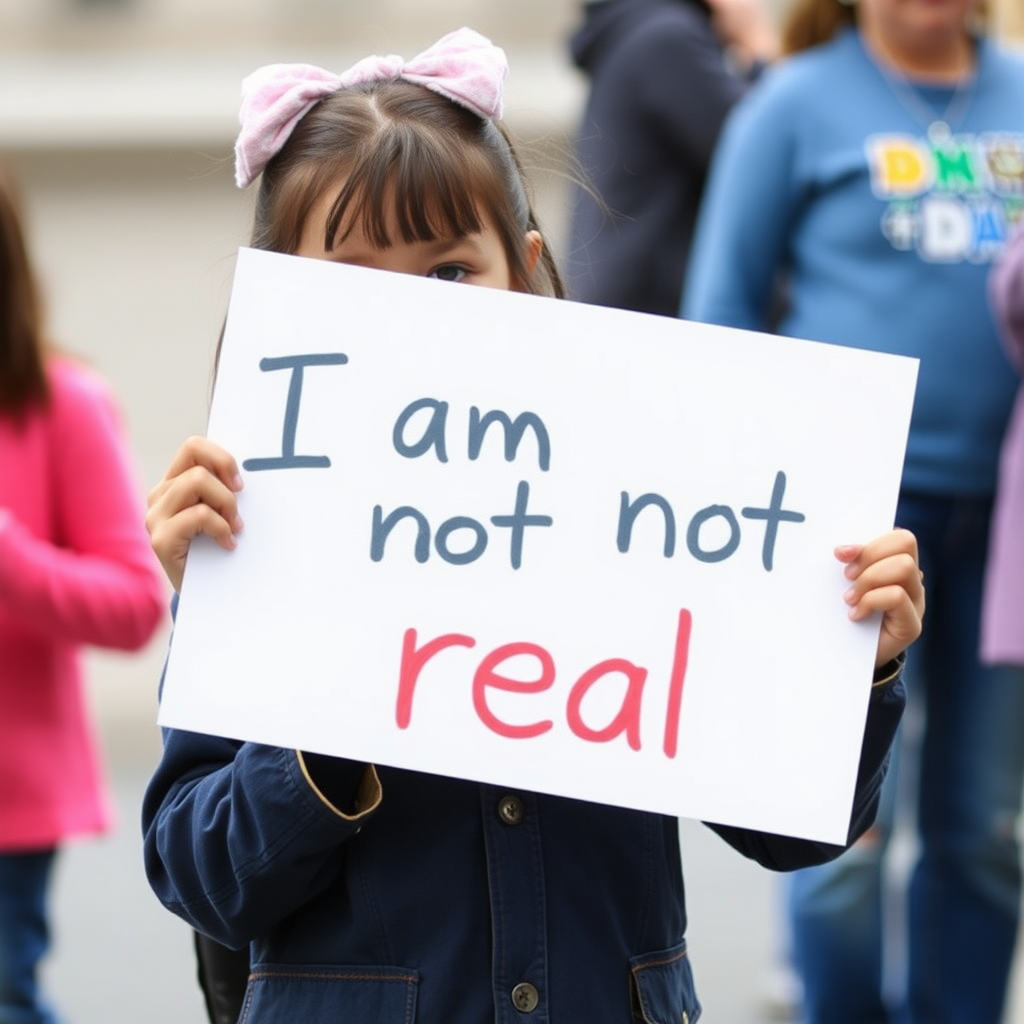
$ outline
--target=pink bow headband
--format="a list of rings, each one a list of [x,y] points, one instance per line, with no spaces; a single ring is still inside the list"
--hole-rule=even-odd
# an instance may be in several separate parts
[[[502,88],[508,69],[504,51],[470,28],[462,28],[444,36],[424,52],[408,61],[396,55],[366,57],[338,76],[310,64],[272,64],[259,68],[243,80],[240,116],[241,129],[235,147],[237,185],[241,188],[252,182],[286,142],[298,121],[321,99],[343,88],[363,83],[398,78],[430,89],[486,119],[499,119],[502,113]]]

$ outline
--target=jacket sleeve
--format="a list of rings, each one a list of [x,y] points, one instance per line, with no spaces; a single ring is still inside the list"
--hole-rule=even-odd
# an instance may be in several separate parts
[[[784,268],[789,230],[799,208],[801,186],[796,166],[795,116],[777,87],[777,70],[770,70],[730,113],[713,158],[698,220],[680,313],[686,319],[752,330],[768,330],[777,307],[778,283]]]
[[[990,294],[992,309],[1006,349],[1017,368],[1024,372],[1024,219],[1017,224],[1000,261],[993,268],[990,278]]]
[[[163,618],[167,595],[145,530],[142,504],[113,401],[100,380],[84,370],[61,378],[55,385],[47,415],[47,445],[43,455],[53,497],[55,539],[37,537],[9,512],[0,522],[0,606],[33,626],[69,642],[132,650],[145,645]]]
[[[167,728],[164,733],[164,753],[144,796],[142,814],[145,871],[152,889],[164,906],[200,931],[229,948],[240,948],[325,889],[341,866],[340,847],[355,835],[380,804],[380,788],[375,769],[362,763]]]
[[[876,817],[881,789],[888,767],[891,748],[907,701],[901,670],[896,679],[873,689],[870,699],[846,846],[841,846],[709,823],[710,827],[731,846],[744,855],[773,870],[784,871],[821,864],[833,859],[843,852],[871,827]]]

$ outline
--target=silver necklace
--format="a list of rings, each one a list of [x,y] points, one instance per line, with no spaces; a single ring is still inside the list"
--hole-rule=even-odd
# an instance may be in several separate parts
[[[909,79],[900,72],[888,67],[878,60],[872,61],[895,97],[909,114],[924,127],[928,138],[936,146],[948,143],[952,136],[952,132],[966,113],[974,97],[977,73],[972,71],[959,80],[948,104],[939,116]]]

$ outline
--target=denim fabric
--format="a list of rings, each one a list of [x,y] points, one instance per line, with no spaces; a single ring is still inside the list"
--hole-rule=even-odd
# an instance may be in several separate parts
[[[695,1024],[701,1014],[685,939],[686,919],[678,823],[671,817],[388,767],[168,729],[161,761],[143,802],[147,878],[164,905],[219,943],[238,950],[250,943],[252,971],[240,1019],[258,1024],[481,1024],[597,1024]],[[888,752],[906,701],[902,680],[871,691],[851,824],[853,838],[874,819]],[[763,864],[780,869],[819,863],[841,851],[839,847],[736,828],[712,826],[732,847]]]
[[[804,988],[806,1024],[1000,1024],[1017,931],[1021,891],[1020,852],[1017,831],[1024,779],[1024,672],[982,667],[978,659],[979,609],[991,502],[978,499],[954,499],[906,494],[900,500],[896,523],[917,533],[927,593],[924,635],[909,653],[907,666],[908,710],[897,762],[887,778],[876,829],[840,858],[824,866],[799,871],[789,879],[789,907],[795,964]],[[883,915],[888,844],[902,814],[916,824],[917,858],[911,870],[905,913],[906,950],[885,950]],[[904,977],[888,999],[882,984],[893,963]]]
[[[57,1024],[58,1019],[42,999],[37,980],[37,969],[50,944],[46,913],[46,898],[56,851],[51,849],[42,851],[0,853],[0,1024]]]

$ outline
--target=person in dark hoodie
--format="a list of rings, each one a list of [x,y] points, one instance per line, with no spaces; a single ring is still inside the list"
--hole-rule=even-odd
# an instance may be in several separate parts
[[[762,0],[593,0],[584,4],[581,23],[569,41],[572,60],[590,78],[590,90],[574,152],[586,184],[576,189],[571,217],[569,250],[563,263],[570,298],[590,303],[672,316],[677,316],[693,230],[710,158],[725,116],[779,49],[775,24]]]

